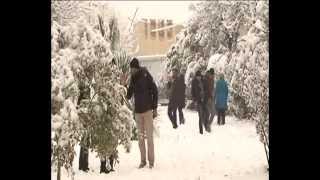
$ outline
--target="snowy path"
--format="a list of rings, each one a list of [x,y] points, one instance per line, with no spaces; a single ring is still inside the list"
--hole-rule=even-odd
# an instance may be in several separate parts
[[[209,180],[225,180],[229,179],[240,180],[268,180],[268,174],[264,171],[267,164],[263,146],[260,142],[256,133],[254,124],[246,121],[238,121],[231,117],[226,117],[226,124],[223,126],[216,126],[216,116],[213,124],[211,134],[204,132],[204,136],[199,134],[198,121],[198,116],[196,112],[185,110],[186,124],[178,127],[178,129],[173,129],[166,113],[167,106],[159,107],[158,111],[160,115],[157,120],[160,134],[154,138],[155,148],[155,167],[151,171],[149,168],[137,169],[138,164],[140,160],[140,155],[137,142],[133,141],[131,152],[126,154],[123,148],[119,149],[120,164],[117,164],[114,172],[107,174],[99,174],[99,170],[100,163],[99,158],[96,158],[94,153],[90,153],[89,158],[89,164],[90,172],[86,173],[78,170],[78,156],[74,160],[75,175],[75,180],[103,180],[107,179],[116,180]],[[62,180],[70,179],[64,171],[62,175]],[[56,179],[55,173],[52,173],[52,179]],[[77,147],[77,153],[79,153],[79,147]]]

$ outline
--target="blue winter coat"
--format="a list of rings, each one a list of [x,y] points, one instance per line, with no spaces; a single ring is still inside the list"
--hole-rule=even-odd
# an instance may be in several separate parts
[[[227,108],[228,91],[228,89],[226,81],[222,79],[221,79],[216,82],[215,96],[215,105],[216,109],[226,110]]]

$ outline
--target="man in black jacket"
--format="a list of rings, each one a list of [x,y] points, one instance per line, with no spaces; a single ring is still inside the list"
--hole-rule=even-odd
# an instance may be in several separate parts
[[[199,126],[200,134],[203,134],[203,127],[205,127],[206,129],[208,112],[207,106],[208,96],[208,85],[203,76],[202,76],[200,71],[197,71],[195,77],[192,81],[192,86],[191,90],[192,96],[197,105],[197,108],[199,116]]]
[[[147,136],[148,154],[149,168],[153,168],[154,164],[154,154],[153,131],[153,118],[157,116],[158,92],[156,84],[154,82],[152,77],[148,71],[144,68],[140,67],[138,59],[134,58],[130,63],[130,67],[132,76],[129,87],[127,93],[127,98],[130,99],[134,94],[134,99],[135,109],[134,107],[136,123],[137,121],[139,146],[141,156],[141,160],[139,168],[143,168],[146,164],[146,160],[145,135]]]

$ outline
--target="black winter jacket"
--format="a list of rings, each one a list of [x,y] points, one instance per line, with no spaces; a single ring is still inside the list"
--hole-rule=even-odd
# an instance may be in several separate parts
[[[184,77],[183,75],[179,75],[176,79],[168,83],[168,87],[170,92],[169,97],[169,106],[176,107],[185,107],[185,92],[186,86],[184,82]]]
[[[145,68],[141,67],[136,74],[134,74],[131,78],[130,84],[127,93],[127,98],[129,99],[134,95],[135,108],[135,113],[143,113],[149,111],[147,110],[157,109],[158,99],[158,92],[157,87],[150,73]]]
[[[204,104],[208,102],[208,84],[206,80],[201,75],[201,80],[203,87],[203,91],[205,91],[201,94],[200,82],[195,77],[192,81],[191,93],[194,100],[198,103]]]

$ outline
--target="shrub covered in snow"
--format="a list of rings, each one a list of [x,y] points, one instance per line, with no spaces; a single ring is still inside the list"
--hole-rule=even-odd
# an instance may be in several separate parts
[[[103,23],[108,21],[99,12],[94,16],[92,10],[90,16],[96,18],[95,24],[88,21],[88,14],[78,17],[71,22],[65,23],[56,20],[61,19],[61,14],[53,12],[52,31],[52,62],[51,66],[52,70],[52,131],[53,165],[58,165],[58,173],[61,166],[65,166],[68,170],[72,170],[72,163],[75,152],[73,147],[79,142],[82,135],[89,134],[90,140],[90,148],[95,151],[101,156],[108,156],[112,154],[116,154],[118,145],[123,145],[130,151],[133,123],[132,110],[128,109],[125,97],[126,91],[125,87],[120,84],[121,70],[118,66],[112,64],[112,60],[113,54],[111,50],[117,50],[110,47],[117,48],[113,42],[117,39],[112,32],[117,32],[116,19],[114,18],[112,23]],[[90,98],[83,100],[77,108],[77,102],[79,94],[79,85],[84,85],[90,88]],[[89,2],[82,2],[82,7]],[[110,29],[115,31],[110,32]]]
[[[267,155],[268,153],[268,121],[269,123],[268,108],[269,86],[268,81],[269,75],[268,71],[269,67],[268,39],[269,39],[268,18],[268,1],[203,1],[192,7],[194,13],[187,26],[183,31],[178,34],[176,42],[167,53],[167,60],[166,73],[170,72],[172,68],[187,68],[186,79],[187,88],[190,88],[190,81],[195,72],[199,69],[205,69],[214,68],[217,74],[224,73],[230,89],[229,108],[229,112],[240,118],[248,118],[257,121],[257,131],[261,136],[261,141],[265,144]]]

